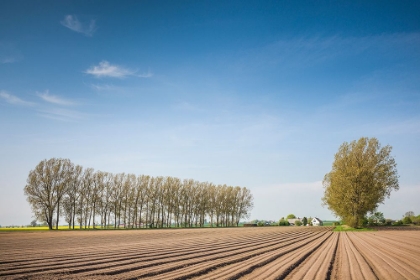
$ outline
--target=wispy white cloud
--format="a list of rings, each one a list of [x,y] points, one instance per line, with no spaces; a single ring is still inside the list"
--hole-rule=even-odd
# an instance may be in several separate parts
[[[50,109],[46,109],[40,110],[38,111],[41,116],[46,118],[63,121],[77,121],[85,118],[87,116],[86,115],[82,113],[77,111],[59,108],[48,108]]]
[[[104,77],[106,77],[123,78],[127,76],[134,75],[135,72],[117,65],[112,65],[107,61],[101,61],[98,66],[93,66],[85,71],[85,73],[92,75],[99,78]]]
[[[72,15],[66,15],[65,17],[60,23],[64,26],[76,32],[81,33],[87,36],[91,37],[96,30],[97,29],[95,20],[91,20],[89,24],[85,24],[79,21],[79,20],[76,16]]]
[[[30,106],[35,105],[31,102],[29,102],[22,99],[18,97],[8,93],[5,91],[0,91],[0,97],[6,101],[8,103],[15,105],[26,106]]]
[[[238,60],[233,64],[229,62],[234,67],[241,71],[248,71],[247,68],[253,71],[268,67],[280,67],[288,71],[291,69],[303,69],[318,66],[327,63],[333,63],[338,59],[358,57],[363,54],[368,54],[374,52],[376,56],[382,56],[386,59],[392,59],[399,56],[414,56],[419,57],[418,45],[420,44],[420,33],[396,33],[389,34],[359,37],[343,37],[338,35],[326,37],[324,36],[304,36],[276,41],[263,47],[248,50],[238,53]]]
[[[105,91],[114,90],[118,88],[112,85],[106,84],[90,84],[90,87],[93,89],[100,91]]]
[[[87,117],[87,114],[74,110],[63,109],[59,107],[54,107],[57,105],[75,105],[75,103],[71,101],[52,95],[47,91],[43,93],[36,93],[38,97],[47,102],[47,104],[36,103],[32,102],[26,101],[20,98],[5,91],[0,91],[0,98],[4,100],[8,103],[18,106],[31,106],[33,110],[43,117],[56,120],[63,121],[76,121],[84,119]]]
[[[59,105],[69,106],[70,105],[74,105],[74,102],[68,100],[54,95],[49,94],[49,91],[47,90],[43,93],[38,93],[37,91],[37,95],[42,99],[47,102]]]
[[[40,107],[37,111],[39,115],[45,118],[51,119],[59,121],[64,121],[69,122],[78,121],[86,118],[87,114],[81,112],[76,110],[69,110],[58,106],[66,106],[77,105],[77,103],[67,99],[54,95],[50,94],[48,90],[45,91],[40,93],[38,91],[36,94],[39,98],[48,103]]]
[[[93,66],[86,70],[84,73],[92,75],[98,78],[107,77],[120,78],[124,78],[128,76],[134,76],[144,78],[149,78],[153,76],[153,75],[150,71],[146,73],[142,74],[137,74],[136,71],[116,65],[113,65],[109,63],[110,62],[104,60],[99,63],[99,65]]]

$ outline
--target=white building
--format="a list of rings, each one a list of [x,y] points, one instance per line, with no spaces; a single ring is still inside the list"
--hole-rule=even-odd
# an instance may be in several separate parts
[[[318,218],[316,217],[312,219],[312,225],[315,226],[323,226],[323,222]]]

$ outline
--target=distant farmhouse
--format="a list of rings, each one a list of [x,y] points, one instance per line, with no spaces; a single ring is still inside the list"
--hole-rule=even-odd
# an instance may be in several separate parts
[[[318,218],[316,217],[312,219],[312,225],[315,226],[323,226],[323,222]]]
[[[309,227],[310,223],[314,226],[323,226],[323,221],[316,217],[311,220],[308,220],[308,225]],[[293,219],[288,219],[290,226],[292,226],[296,225],[296,222],[299,221],[302,223],[303,223],[302,218],[298,218],[300,217]]]

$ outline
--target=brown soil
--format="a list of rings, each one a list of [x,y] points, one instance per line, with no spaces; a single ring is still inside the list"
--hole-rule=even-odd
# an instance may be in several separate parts
[[[241,228],[144,230],[90,231],[14,232],[0,234],[0,279],[7,279],[189,279],[341,279],[420,279],[420,231],[410,231],[341,232],[336,234],[328,227],[247,227]]]

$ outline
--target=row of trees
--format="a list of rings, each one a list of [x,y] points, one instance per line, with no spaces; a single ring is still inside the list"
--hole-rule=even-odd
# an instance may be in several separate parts
[[[294,225],[299,226],[304,226],[308,225],[312,226],[312,217],[306,218],[308,217],[303,217],[302,219],[298,218],[293,214],[289,214],[286,218],[282,217],[278,222],[273,221],[261,220],[253,220],[246,224],[249,224],[247,225],[267,226],[289,226],[291,225],[288,220],[291,219],[297,219],[294,221]]]
[[[394,225],[396,226],[413,224],[416,225],[420,225],[420,215],[416,216],[415,216],[413,211],[407,211],[401,220],[397,220],[397,221],[390,219],[386,219],[384,218],[384,214],[381,212],[377,212],[371,213],[371,215],[370,216],[366,216],[363,221],[363,225],[376,226],[382,226],[380,225],[387,226]]]
[[[309,219],[306,217],[301,218],[303,219],[299,219],[295,220],[295,225],[298,226],[306,226],[308,223],[311,227],[312,225],[312,217],[309,217]],[[286,220],[283,216],[279,221],[279,226],[289,226],[290,224],[288,220],[291,219],[296,219],[296,216],[293,214],[289,214],[286,218]]]
[[[52,229],[54,224],[58,228],[60,217],[64,217],[70,228],[74,229],[76,224],[81,228],[95,227],[99,226],[103,228],[124,226],[126,228],[155,227],[202,227],[208,218],[212,226],[238,226],[240,219],[248,217],[253,206],[253,197],[248,188],[223,185],[216,185],[206,182],[199,182],[192,179],[183,180],[173,177],[156,177],[121,173],[115,174],[99,171],[73,164],[69,159],[52,158],[40,162],[29,174],[24,192],[37,220],[44,222]]]

